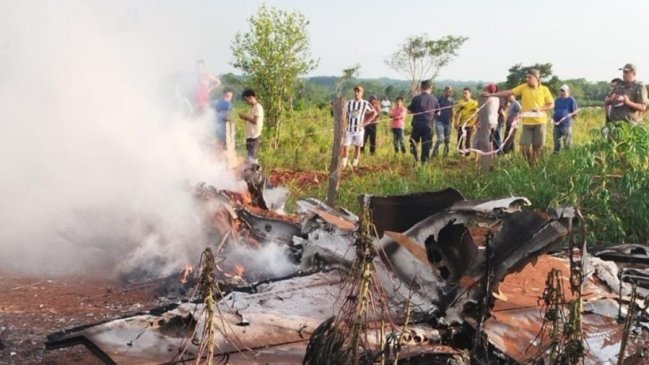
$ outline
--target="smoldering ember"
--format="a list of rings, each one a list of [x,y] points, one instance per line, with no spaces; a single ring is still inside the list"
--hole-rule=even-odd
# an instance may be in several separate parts
[[[586,234],[577,208],[559,207],[550,211],[531,211],[526,197],[509,197],[473,202],[454,189],[395,196],[360,195],[361,215],[333,208],[313,198],[297,201],[298,215],[286,215],[282,210],[289,196],[286,189],[271,186],[258,170],[250,167],[239,174],[248,184],[248,194],[217,190],[207,185],[196,186],[196,198],[204,206],[215,244],[196,254],[197,262],[162,280],[131,276],[127,285],[154,285],[166,305],[142,309],[137,313],[50,333],[45,344],[49,351],[83,344],[101,364],[407,364],[639,364],[648,362],[649,316],[646,299],[649,292],[649,247],[640,245],[623,245],[592,253],[585,243]],[[261,265],[250,263],[242,251],[268,256],[267,246],[280,252]],[[286,262],[280,271],[273,267],[278,261]]]

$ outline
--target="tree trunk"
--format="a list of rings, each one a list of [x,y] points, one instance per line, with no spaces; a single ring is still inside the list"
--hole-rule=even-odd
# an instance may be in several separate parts
[[[412,98],[417,95],[419,91],[419,87],[420,81],[416,80],[413,78],[411,81],[410,85],[410,89],[411,97]]]
[[[333,106],[334,114],[334,139],[332,149],[332,155],[329,173],[327,199],[327,204],[332,207],[335,207],[338,197],[341,169],[341,146],[345,128],[346,119],[346,99],[343,97],[338,97],[335,101]]]

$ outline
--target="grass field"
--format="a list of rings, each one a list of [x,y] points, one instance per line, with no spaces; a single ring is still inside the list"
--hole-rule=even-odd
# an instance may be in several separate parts
[[[475,158],[461,157],[455,150],[455,131],[452,136],[451,153],[447,158],[435,157],[425,166],[417,165],[410,154],[394,154],[388,118],[382,117],[379,127],[378,148],[375,156],[362,154],[359,170],[345,172],[340,188],[339,205],[358,212],[357,195],[364,194],[384,195],[436,190],[449,187],[457,188],[469,199],[492,198],[506,196],[524,196],[531,200],[534,208],[545,209],[555,206],[578,205],[588,221],[591,238],[601,244],[649,241],[649,180],[647,175],[649,142],[649,135],[645,128],[620,128],[619,143],[608,142],[602,138],[601,129],[605,121],[602,108],[584,108],[573,125],[573,148],[558,155],[552,155],[552,126],[548,125],[543,157],[536,169],[530,169],[519,151],[495,159],[493,172],[482,172]],[[278,170],[316,172],[322,177],[309,185],[299,180],[284,180],[292,193],[292,201],[305,197],[326,198],[327,183],[326,176],[331,157],[331,147],[333,139],[333,120],[328,111],[313,108],[289,115],[282,127],[279,147],[273,148],[267,139],[262,145],[260,157],[266,175]],[[411,133],[407,126],[406,137]]]

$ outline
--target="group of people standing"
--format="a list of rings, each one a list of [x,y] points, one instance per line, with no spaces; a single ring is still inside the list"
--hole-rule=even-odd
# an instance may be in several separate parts
[[[363,147],[369,140],[371,154],[376,152],[376,133],[380,112],[389,115],[395,153],[405,153],[404,133],[405,119],[408,114],[412,116],[412,130],[410,138],[410,151],[418,162],[425,163],[438,154],[443,143],[443,156],[449,155],[452,128],[457,131],[457,151],[464,156],[472,152],[496,154],[508,153],[514,149],[514,139],[519,123],[521,131],[520,143],[522,152],[530,165],[535,166],[540,158],[550,113],[553,126],[554,153],[559,153],[562,148],[569,148],[572,142],[572,124],[579,110],[577,102],[570,94],[569,85],[560,86],[559,95],[555,100],[548,87],[542,84],[540,71],[531,68],[526,75],[526,82],[508,90],[499,90],[495,84],[488,84],[479,95],[479,100],[473,99],[471,88],[463,88],[461,100],[455,101],[452,88],[446,85],[441,96],[432,95],[432,83],[426,79],[420,83],[420,94],[414,97],[408,106],[404,106],[402,97],[397,98],[394,107],[389,111],[390,103],[387,99],[380,103],[373,95],[367,102],[363,98],[364,88],[359,85],[354,88],[354,98],[347,103],[348,122],[342,155],[343,166],[348,166],[348,147],[354,146],[352,166],[357,166]],[[613,80],[610,94],[605,101],[607,123],[623,121],[635,124],[642,120],[643,114],[649,105],[646,88],[636,80],[636,67],[631,63],[621,68],[624,78]],[[438,136],[433,147],[433,135]]]
[[[228,89],[224,89],[221,98],[212,101],[210,98],[213,91],[221,85],[220,80],[207,71],[204,61],[199,59],[196,63],[197,81],[192,106],[192,115],[197,116],[204,115],[211,106],[215,114],[215,134],[218,147],[222,152],[229,148],[234,151],[234,128],[232,116],[233,107],[232,103],[234,92]],[[258,100],[255,91],[251,89],[245,89],[242,94],[242,98],[251,108],[250,113],[239,113],[239,118],[246,122],[246,138],[247,160],[251,163],[258,163],[258,154],[264,119],[264,110],[262,105]]]
[[[559,95],[555,100],[548,87],[542,84],[540,71],[533,69],[527,71],[526,82],[511,89],[499,91],[495,84],[488,84],[475,100],[469,87],[463,88],[461,99],[455,101],[454,90],[449,86],[444,87],[442,95],[433,95],[431,82],[427,80],[421,81],[419,94],[406,106],[402,97],[397,97],[393,106],[387,98],[380,102],[374,94],[367,100],[363,99],[364,89],[360,84],[354,87],[354,98],[346,104],[347,124],[342,151],[342,165],[346,166],[351,162],[352,167],[358,166],[361,152],[369,145],[369,153],[375,155],[377,147],[377,133],[381,114],[389,118],[395,153],[406,153],[405,122],[408,115],[412,116],[409,150],[417,162],[425,163],[442,152],[443,156],[449,155],[452,130],[457,130],[457,152],[462,155],[485,152],[503,154],[514,150],[514,139],[519,123],[521,132],[519,141],[522,152],[532,167],[539,161],[544,143],[549,112],[552,112],[554,153],[559,153],[562,148],[569,148],[571,144],[573,118],[580,111],[576,101],[570,94],[569,85],[561,85]],[[637,67],[627,63],[622,69],[622,78],[612,79],[610,95],[605,99],[606,123],[627,122],[634,125],[641,121],[649,104],[646,87],[636,79]],[[224,150],[229,146],[234,149],[234,127],[231,119],[233,92],[227,89],[223,90],[222,97],[214,101],[210,101],[210,94],[221,84],[218,79],[206,71],[204,61],[200,60],[196,63],[198,79],[192,109],[194,115],[202,115],[210,106],[216,114],[216,135],[219,148]],[[264,119],[264,110],[254,90],[246,89],[241,96],[252,109],[247,113],[239,113],[239,118],[246,123],[246,146],[249,162],[258,164],[258,154]],[[354,150],[350,161],[349,150],[352,145]],[[436,134],[437,138],[433,146],[433,138]]]

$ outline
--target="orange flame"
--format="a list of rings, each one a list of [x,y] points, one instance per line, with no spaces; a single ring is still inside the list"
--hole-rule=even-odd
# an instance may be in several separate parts
[[[182,284],[186,284],[187,283],[189,278],[193,271],[193,266],[188,264],[187,264],[183,270],[181,276],[180,281]]]
[[[234,275],[239,277],[243,277],[243,276],[245,272],[245,268],[243,265],[239,265],[237,264],[234,269],[233,272]]]
[[[229,273],[224,273],[225,276],[229,278],[243,278],[243,276],[245,272],[245,267],[242,265],[236,264],[233,270]]]

